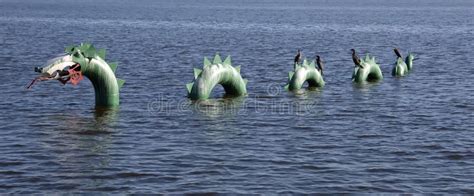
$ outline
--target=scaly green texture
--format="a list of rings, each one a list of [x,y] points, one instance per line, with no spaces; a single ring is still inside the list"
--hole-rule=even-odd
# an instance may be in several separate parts
[[[193,100],[201,100],[208,99],[214,87],[218,84],[222,85],[227,95],[242,96],[247,94],[246,86],[247,80],[243,79],[240,73],[240,66],[234,67],[232,65],[230,56],[227,57],[223,63],[218,53],[214,58],[212,64],[205,56],[203,69],[194,68],[194,81],[186,85],[188,93],[188,97]]]
[[[326,84],[325,83],[321,74],[319,70],[316,69],[314,61],[309,64],[307,60],[305,59],[302,64],[296,64],[295,66],[295,70],[290,72],[289,73],[288,79],[288,83],[285,87],[285,89],[290,90],[296,90],[301,89],[304,83],[307,82],[309,87],[322,87]]]
[[[360,83],[368,81],[376,81],[381,80],[383,79],[383,75],[379,66],[376,62],[374,57],[370,58],[368,53],[365,58],[366,59],[360,59],[362,67],[364,68],[355,67],[352,76],[352,80],[357,83]]]

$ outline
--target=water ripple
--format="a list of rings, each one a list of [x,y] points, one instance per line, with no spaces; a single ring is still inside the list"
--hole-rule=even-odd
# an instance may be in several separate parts
[[[291,3],[275,0],[258,2],[242,1],[237,2],[208,0],[198,1],[99,1],[86,0],[79,3],[71,0],[19,1],[3,0],[0,4],[0,74],[3,79],[0,103],[0,151],[3,158],[0,162],[0,192],[6,194],[157,194],[308,194],[331,193],[443,193],[473,194],[473,140],[472,133],[474,104],[472,43],[474,33],[471,1],[403,1],[395,3],[366,0],[351,3],[301,0]],[[85,80],[77,86],[62,86],[56,82],[44,82],[27,91],[22,88],[36,76],[32,69],[64,50],[64,46],[88,40],[108,50],[107,59],[119,62],[117,76],[127,81],[121,92],[121,108],[108,110],[93,107],[94,93],[91,82]],[[242,65],[242,75],[249,80],[248,96],[236,99],[220,98],[224,93],[222,86],[214,89],[211,101],[195,102],[186,99],[185,84],[193,79],[192,67],[202,67],[202,57],[216,54],[231,55],[234,64]],[[294,53],[299,47],[309,60],[319,53],[326,64],[325,77],[327,85],[321,89],[304,89],[295,93],[283,91]],[[353,66],[349,48],[376,56],[384,75],[383,82],[352,85],[350,76]],[[394,78],[389,75],[395,59],[392,47],[399,47],[405,55],[410,50],[417,55],[414,69],[407,77]]]

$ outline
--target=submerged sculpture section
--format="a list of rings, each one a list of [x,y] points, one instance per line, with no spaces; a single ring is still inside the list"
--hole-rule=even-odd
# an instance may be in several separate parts
[[[295,63],[294,71],[290,71],[288,75],[288,83],[285,87],[285,89],[290,90],[297,90],[302,88],[304,83],[306,82],[308,83],[308,87],[323,87],[325,84],[321,73],[316,67],[314,62],[308,63],[309,62],[305,59],[302,64]]]
[[[194,81],[186,85],[188,93],[188,97],[193,100],[201,100],[208,99],[214,87],[218,84],[222,85],[225,91],[226,95],[238,96],[242,96],[247,94],[246,86],[247,84],[247,80],[242,78],[240,71],[240,66],[233,67],[231,62],[231,58],[229,55],[223,62],[220,57],[217,53],[211,63],[205,56],[202,70],[194,67]]]
[[[397,56],[397,59],[392,70],[392,75],[395,76],[404,76],[410,72],[408,71],[411,71],[413,65],[414,55],[411,53],[408,54],[404,61],[402,56],[400,52],[396,47],[394,50]]]
[[[352,76],[352,80],[357,83],[367,82],[372,81],[378,81],[383,79],[383,75],[379,65],[375,62],[375,57],[370,57],[368,53],[365,58],[360,60],[361,67],[356,66],[354,69]]]

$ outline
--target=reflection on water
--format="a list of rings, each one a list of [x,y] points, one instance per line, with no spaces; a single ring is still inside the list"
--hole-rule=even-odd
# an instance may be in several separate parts
[[[113,126],[116,121],[118,115],[119,109],[117,108],[96,108],[90,111],[91,116],[84,116],[83,114],[79,114],[70,112],[51,115],[46,115],[47,119],[45,120],[49,121],[57,126],[58,130],[62,130],[68,133],[85,134],[99,134],[110,133],[114,131],[109,127]]]
[[[307,87],[309,88],[304,88],[292,91],[294,94],[295,92],[296,97],[303,99],[314,98],[316,96],[320,96],[323,90],[323,88],[317,87]]]
[[[371,89],[378,86],[383,80],[383,79],[379,81],[373,81],[369,82],[365,81],[361,83],[357,83],[353,82],[352,86],[354,87],[352,88],[360,92],[367,92]]]
[[[57,107],[47,111],[43,114],[37,116],[37,122],[31,122],[30,125],[35,132],[30,133],[39,137],[30,139],[33,143],[37,143],[37,147],[28,151],[28,154],[20,154],[13,158],[20,159],[26,156],[38,158],[28,158],[36,162],[30,169],[34,170],[36,176],[48,176],[53,172],[64,180],[56,182],[57,186],[69,188],[73,187],[82,186],[86,189],[94,189],[108,185],[108,179],[100,176],[106,176],[107,169],[111,167],[111,147],[114,142],[114,134],[116,129],[112,128],[117,118],[119,112],[118,108],[113,109],[101,108],[93,109],[85,113],[78,113],[77,108],[73,107],[58,112]],[[48,186],[43,184],[48,184],[49,180],[37,180],[36,184],[40,186]],[[20,180],[24,180],[30,178],[19,176]]]
[[[279,0],[255,1],[176,1],[168,0],[147,2],[106,0],[93,4],[72,0],[22,1],[0,0],[0,62],[0,77],[8,79],[2,83],[0,125],[0,193],[77,193],[81,194],[126,193],[197,193],[207,192],[252,194],[339,192],[362,193],[385,192],[472,193],[472,162],[473,93],[473,74],[446,71],[442,65],[455,65],[460,70],[472,71],[473,58],[471,45],[473,39],[472,0],[462,0],[454,2],[423,0],[392,3],[388,1],[362,0],[350,5],[341,1],[311,0],[298,0],[299,7],[296,13],[292,2]],[[20,91],[21,86],[33,77],[32,65],[42,63],[53,54],[64,50],[64,46],[89,41],[108,50],[107,58],[119,62],[118,76],[128,81],[120,91],[121,101],[120,109],[92,109],[94,90],[87,80],[75,87],[44,83],[33,91]],[[223,91],[219,84],[213,93],[218,98],[194,103],[186,97],[185,83],[193,78],[192,67],[202,64],[202,57],[216,52],[229,53],[242,67],[242,77],[249,79],[248,96],[234,99],[220,98]],[[300,48],[307,57],[320,53],[326,63],[325,88],[291,92],[283,90],[295,51]],[[386,77],[378,83],[353,84],[350,79],[353,68],[349,48],[376,56]],[[422,57],[415,64],[415,69],[407,77],[395,78],[389,75],[396,57],[392,51],[394,45],[405,51],[410,50]],[[415,2],[417,11],[410,10]]]
[[[113,135],[114,131],[111,127],[114,123],[117,117],[118,109],[97,108],[92,110],[93,115],[92,117],[84,116],[69,116],[63,120],[63,126],[67,127],[67,132],[71,134],[65,134],[62,138],[63,143],[67,143],[65,151],[75,151],[75,153],[61,154],[63,160],[60,164],[65,170],[70,178],[74,179],[69,183],[77,184],[81,184],[89,189],[93,189],[106,185],[108,181],[106,178],[100,177],[92,181],[88,178],[104,175],[104,169],[111,167],[110,148],[113,142]],[[65,130],[57,130],[61,132]]]
[[[193,111],[211,118],[220,118],[223,116],[232,116],[238,114],[240,110],[242,105],[245,101],[246,97],[242,96],[243,97],[236,97],[232,98],[226,97],[219,99],[212,99],[195,101],[189,106],[191,107]]]
[[[95,128],[96,126],[97,130],[103,130],[103,129],[114,125],[117,119],[119,111],[119,107],[96,107],[94,111],[94,117],[95,121],[94,126]]]

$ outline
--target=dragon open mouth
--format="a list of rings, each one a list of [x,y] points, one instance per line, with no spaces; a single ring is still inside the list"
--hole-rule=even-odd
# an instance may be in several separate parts
[[[32,80],[28,86],[25,88],[30,89],[36,82],[40,81],[57,80],[61,82],[64,86],[67,82],[69,82],[74,85],[77,85],[83,78],[83,76],[81,70],[80,64],[76,63],[70,66],[66,66],[62,69],[58,69],[58,70],[52,72],[48,72],[43,69],[45,68],[37,67],[35,68],[35,72],[37,72],[41,74],[41,75]]]

